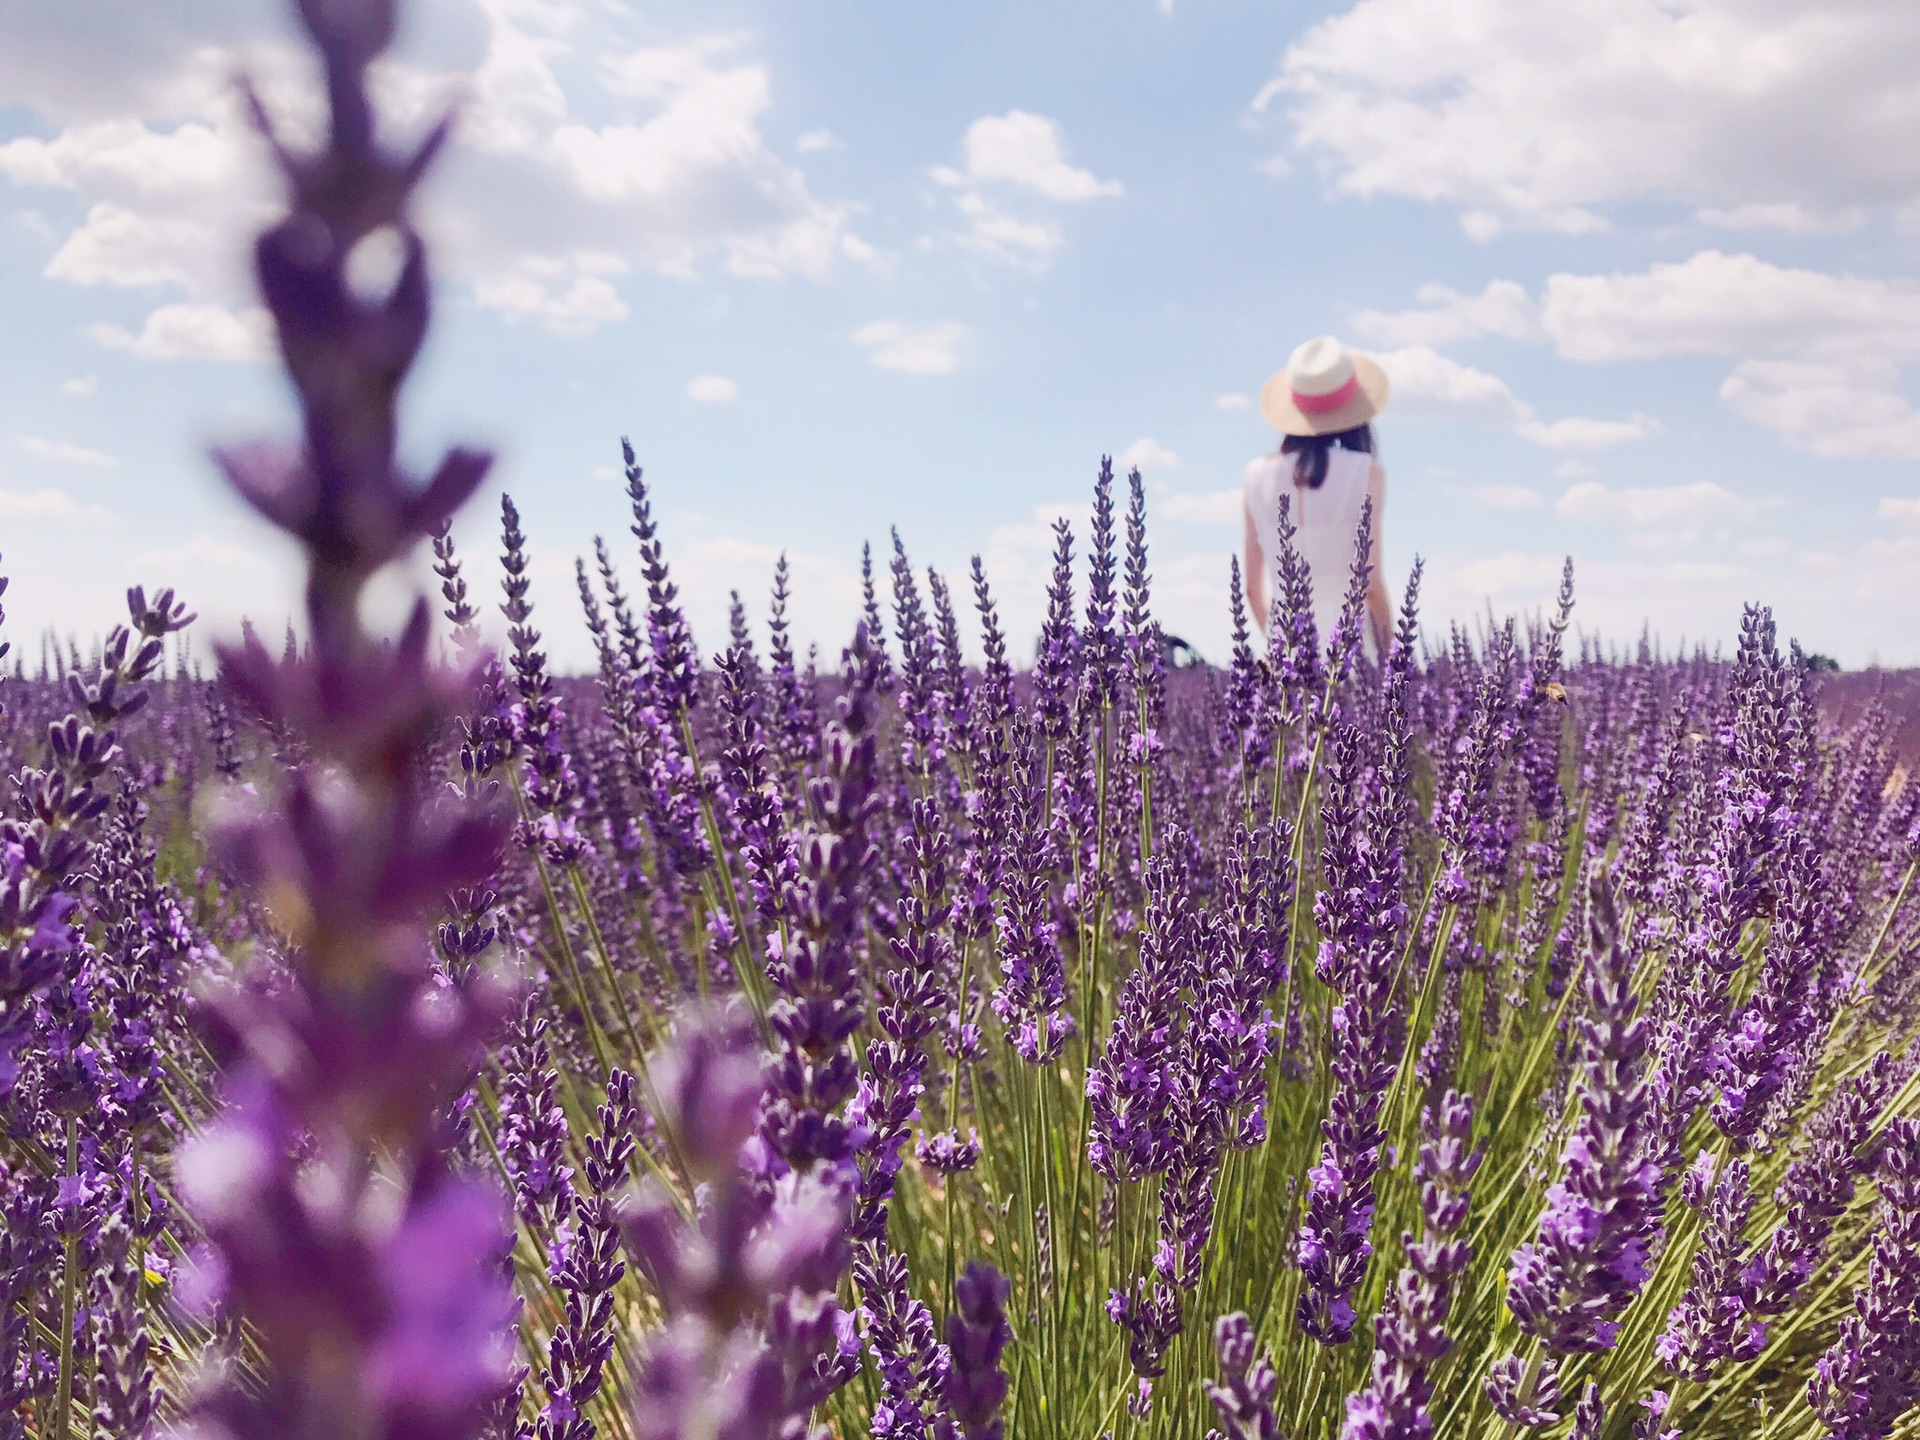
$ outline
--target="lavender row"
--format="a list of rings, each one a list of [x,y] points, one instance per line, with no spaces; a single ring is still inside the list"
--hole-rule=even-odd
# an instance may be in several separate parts
[[[1824,719],[1817,674],[1752,606],[1732,658],[1576,637],[1571,565],[1552,613],[1436,633],[1422,624],[1416,565],[1392,636],[1364,635],[1370,515],[1360,527],[1343,610],[1323,638],[1285,510],[1273,613],[1249,618],[1235,567],[1222,576],[1235,639],[1225,667],[1173,670],[1154,611],[1144,486],[1100,465],[1086,534],[1060,523],[1034,667],[1016,674],[990,576],[918,568],[899,535],[866,565],[861,623],[835,655],[800,654],[783,560],[759,635],[738,595],[725,646],[703,658],[679,600],[651,487],[629,444],[620,495],[639,583],[622,580],[624,541],[577,558],[572,594],[541,593],[520,511],[501,501],[498,655],[481,640],[491,584],[451,537],[489,458],[457,448],[421,477],[398,462],[398,398],[429,324],[432,287],[412,199],[453,130],[451,116],[406,150],[385,142],[369,80],[397,24],[393,0],[302,0],[330,111],[323,143],[299,150],[249,94],[289,196],[253,258],[304,424],[298,442],[222,452],[226,481],[303,554],[304,612],[284,643],[213,643],[219,674],[200,679],[179,599],[131,591],[128,622],[91,649],[60,644],[0,681],[0,856],[0,1436],[449,1440],[1162,1435],[1422,1440],[1434,1434],[1725,1435],[1887,1437],[1920,1400],[1920,793],[1892,750],[1893,716]],[[360,602],[370,580],[426,545],[440,586],[393,634],[370,629]],[[596,673],[556,674],[543,638],[577,602]],[[399,256],[390,286],[369,291],[354,257],[372,243]]]

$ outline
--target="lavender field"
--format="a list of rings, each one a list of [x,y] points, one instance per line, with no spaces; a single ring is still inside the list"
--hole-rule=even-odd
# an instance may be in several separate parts
[[[451,126],[406,153],[387,149],[366,79],[395,22],[384,0],[301,0],[331,109],[325,149],[275,143],[289,202],[253,253],[304,430],[216,456],[224,481],[305,556],[305,610],[293,634],[202,635],[186,596],[133,590],[126,623],[96,644],[17,645],[0,686],[0,956],[0,1437],[240,1440],[798,1440],[802,1438],[1451,1440],[1883,1437],[1920,1432],[1920,806],[1909,691],[1823,675],[1751,605],[1732,657],[1581,639],[1571,561],[1554,612],[1444,633],[1422,619],[1417,565],[1380,663],[1364,647],[1365,526],[1339,624],[1318,634],[1305,564],[1289,548],[1267,627],[1222,576],[1235,642],[1223,666],[1169,669],[1155,615],[1146,485],[1098,463],[1085,534],[1061,522],[1036,665],[1015,674],[990,574],[920,569],[897,536],[869,560],[865,618],[836,654],[796,654],[784,560],[759,634],[741,603],[725,649],[697,650],[635,446],[574,593],[535,590],[519,511],[502,498],[498,555],[456,549],[449,524],[486,482],[489,456],[456,448],[424,477],[398,466],[398,396],[429,325],[430,271],[409,207]],[[367,586],[421,548],[441,581],[392,634],[367,621]],[[588,630],[598,675],[556,674],[542,632]],[[386,290],[348,281],[370,237],[401,257]],[[498,654],[480,632],[494,606],[510,628]],[[644,592],[617,578],[636,546]]]

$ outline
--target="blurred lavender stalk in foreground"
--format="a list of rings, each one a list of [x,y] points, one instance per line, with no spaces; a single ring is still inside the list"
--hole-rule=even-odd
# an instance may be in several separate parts
[[[367,70],[394,37],[393,0],[301,0],[300,16],[324,66],[330,117],[325,148],[303,155],[283,145],[256,96],[247,99],[288,183],[291,211],[256,242],[256,272],[305,421],[298,450],[262,444],[218,456],[236,491],[305,551],[307,649],[275,658],[255,639],[220,650],[225,682],[252,711],[300,738],[304,755],[260,802],[226,815],[215,838],[229,872],[259,900],[282,939],[282,966],[260,967],[214,1003],[225,1107],[178,1158],[179,1184],[209,1243],[198,1259],[201,1302],[246,1323],[259,1352],[231,1354],[205,1379],[191,1411],[192,1428],[207,1436],[453,1439],[473,1435],[510,1374],[514,1304],[501,1260],[510,1246],[505,1203],[497,1188],[451,1171],[445,1107],[464,1091],[509,997],[497,977],[482,968],[457,987],[434,973],[428,926],[450,892],[482,882],[494,868],[506,831],[501,816],[427,795],[422,753],[466,703],[473,677],[432,660],[425,598],[392,641],[364,629],[359,604],[368,579],[442,526],[485,477],[488,456],[456,449],[422,485],[396,466],[396,403],[429,322],[425,251],[408,215],[412,192],[448,133],[444,119],[410,155],[389,152],[376,137]],[[370,289],[366,276],[384,260],[391,284]]]

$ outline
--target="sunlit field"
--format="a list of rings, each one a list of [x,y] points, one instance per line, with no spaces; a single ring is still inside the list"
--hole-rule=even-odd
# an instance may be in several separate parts
[[[1383,649],[1367,639],[1368,511],[1337,621],[1323,633],[1286,509],[1271,614],[1249,616],[1237,563],[1219,577],[1232,651],[1201,662],[1157,623],[1147,483],[1090,455],[1090,524],[1060,522],[1036,661],[1017,672],[989,567],[945,575],[914,563],[905,534],[866,552],[864,616],[842,646],[809,654],[789,628],[790,570],[746,576],[724,647],[695,644],[638,445],[608,435],[604,533],[567,589],[538,584],[512,497],[485,554],[452,538],[488,478],[489,455],[455,448],[422,474],[400,466],[399,395],[429,326],[430,262],[410,207],[456,127],[392,150],[367,84],[395,18],[383,0],[306,0],[330,118],[322,149],[304,149],[257,103],[287,194],[252,254],[302,428],[221,450],[206,468],[302,554],[304,609],[291,633],[210,633],[174,591],[131,591],[125,623],[101,639],[11,640],[0,688],[0,1202],[0,1437],[216,1440],[1200,1439],[1555,1440],[1913,1436],[1920,1389],[1920,824],[1912,690],[1827,673],[1750,604],[1730,653],[1592,638],[1572,560],[1549,609],[1462,627],[1422,616],[1420,567],[1388,578],[1399,612]],[[396,627],[362,600],[420,551],[439,582]],[[550,637],[586,632],[598,673],[559,674]]]

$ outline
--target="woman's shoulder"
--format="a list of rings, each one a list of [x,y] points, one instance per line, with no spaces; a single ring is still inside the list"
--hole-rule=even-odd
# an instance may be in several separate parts
[[[1291,459],[1277,454],[1266,454],[1249,461],[1243,472],[1243,490],[1249,492],[1270,488],[1278,482],[1283,472],[1283,462]]]

